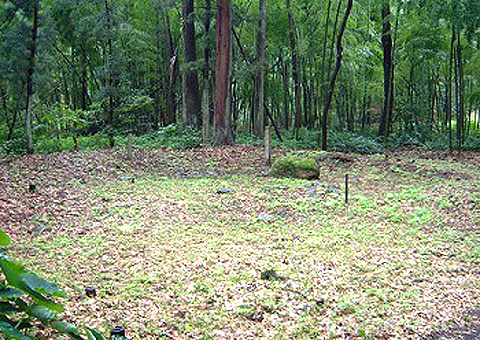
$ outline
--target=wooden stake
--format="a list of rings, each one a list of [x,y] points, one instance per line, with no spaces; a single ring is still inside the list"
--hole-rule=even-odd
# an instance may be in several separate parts
[[[128,140],[127,149],[128,159],[132,160],[132,133],[129,133],[128,136]]]
[[[270,127],[268,123],[265,128],[265,153],[267,166],[270,166],[271,164],[271,142]]]
[[[348,175],[347,173],[345,176],[345,204],[348,204],[349,194],[349,182],[348,184],[349,180]]]

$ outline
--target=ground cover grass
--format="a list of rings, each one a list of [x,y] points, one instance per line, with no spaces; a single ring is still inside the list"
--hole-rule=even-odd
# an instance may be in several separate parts
[[[133,160],[126,160],[122,149],[1,159],[0,226],[13,236],[15,247],[9,252],[35,271],[60,284],[66,292],[67,319],[107,332],[115,325],[123,325],[131,339],[205,339],[228,338],[232,339],[273,338],[277,339],[382,338],[410,339],[473,336],[480,334],[479,277],[479,154],[465,154],[461,157],[440,153],[399,152],[365,156],[349,155],[350,162],[339,162],[332,158],[321,162],[318,181],[265,177],[261,148],[238,146],[233,148],[178,151],[137,151]],[[350,175],[350,202],[344,203],[344,175]],[[264,270],[273,270],[284,279],[262,280]],[[85,296],[86,286],[96,287],[98,295],[92,299]],[[28,194],[25,186],[34,180],[39,191]],[[43,337],[52,338],[56,336],[45,331]],[[275,156],[283,155],[286,150],[276,150]]]

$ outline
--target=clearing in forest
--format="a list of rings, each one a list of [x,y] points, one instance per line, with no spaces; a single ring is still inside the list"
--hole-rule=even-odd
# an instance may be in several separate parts
[[[95,328],[105,333],[115,325],[123,325],[130,339],[225,339],[273,338],[278,339],[368,338],[429,339],[447,337],[480,336],[479,269],[480,181],[478,171],[480,156],[476,154],[453,155],[410,151],[365,156],[348,154],[345,161],[326,157],[320,164],[320,178],[315,181],[266,177],[262,149],[248,145],[217,149],[203,148],[186,151],[136,151],[132,160],[125,159],[124,150],[29,156],[0,159],[0,227],[12,236],[14,247],[8,251],[30,269],[61,285],[68,297],[63,303],[67,307],[66,318],[78,324]],[[350,177],[350,202],[344,203],[344,174]],[[85,286],[97,288],[97,297],[85,297]],[[27,189],[30,183],[36,183],[36,191],[30,194]],[[280,157],[284,150],[276,150],[275,157]],[[43,334],[52,340],[54,334]]]

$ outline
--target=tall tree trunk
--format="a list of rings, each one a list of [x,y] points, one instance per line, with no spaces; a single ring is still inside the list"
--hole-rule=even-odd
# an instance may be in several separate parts
[[[346,28],[347,23],[353,4],[353,0],[348,0],[347,6],[340,29],[337,39],[337,56],[335,68],[332,77],[329,88],[327,94],[323,113],[322,136],[322,150],[327,150],[327,134],[328,116],[328,112],[330,108],[331,103],[336,80],[341,67],[342,58],[343,54],[342,39]]]
[[[204,20],[205,38],[205,42],[203,54],[204,56],[204,63],[202,73],[202,79],[203,83],[202,88],[202,112],[203,124],[202,122],[203,130],[203,140],[205,144],[209,139],[210,117],[211,90],[210,67],[211,48],[210,41],[210,31],[212,15],[211,10],[211,0],[205,0],[205,16]]]
[[[389,123],[391,119],[393,107],[393,64],[392,55],[393,47],[391,26],[390,22],[391,18],[390,5],[390,0],[384,0],[382,8],[382,18],[383,22],[382,31],[383,60],[384,80],[384,101],[380,119],[378,135],[381,136],[387,136],[389,132]]]
[[[108,121],[109,141],[110,147],[114,148],[115,142],[114,135],[115,127],[114,120],[115,104],[114,88],[116,84],[115,77],[114,53],[113,48],[112,29],[112,25],[111,14],[109,5],[108,0],[104,0],[106,20],[107,25],[108,37],[107,43],[108,47],[108,59],[107,76],[108,98]]]
[[[177,105],[176,94],[177,76],[178,62],[177,51],[175,47],[170,25],[170,17],[168,12],[163,5],[162,8],[162,12],[163,20],[165,23],[165,39],[168,44],[169,58],[168,75],[167,98],[167,111],[165,117],[164,125],[168,125],[172,124],[176,122],[176,117]]]
[[[452,81],[454,62],[454,46],[456,38],[456,31],[454,25],[452,25],[452,34],[450,44],[450,54],[448,70],[448,74],[446,94],[446,115],[448,131],[449,145],[449,151],[453,153],[453,139],[452,134],[453,136],[452,125],[452,105],[453,101]]]
[[[256,57],[256,67],[254,79],[254,98],[253,131],[256,137],[262,138],[264,133],[265,118],[264,109],[264,75],[265,53],[266,19],[266,0],[259,0],[258,26],[257,30]]]
[[[294,88],[295,102],[295,130],[297,133],[302,126],[302,120],[301,97],[301,93],[299,75],[299,65],[298,60],[297,45],[295,33],[295,21],[292,9],[290,0],[286,0],[286,5],[289,23],[290,32],[289,32],[291,55],[292,53],[292,75]]]
[[[282,71],[283,88],[284,110],[284,115],[283,126],[288,132],[290,125],[290,101],[288,81],[289,80],[288,73],[288,67],[287,63],[284,62],[282,55],[282,53],[280,53],[280,60]]]
[[[231,37],[231,4],[230,0],[217,0],[217,17],[216,40],[215,86],[214,91],[214,105],[215,131],[214,145],[233,144],[232,136],[227,117],[227,99],[229,94],[230,84],[230,69]]]
[[[459,28],[457,34],[457,49],[456,53],[458,81],[458,106],[457,129],[457,137],[458,151],[461,151],[464,136],[465,128],[465,101],[464,97],[465,91],[465,87],[463,73],[462,46],[461,48],[461,33]]]
[[[327,5],[327,9],[324,34],[322,53],[321,66],[321,96],[322,100],[325,96],[325,92],[327,80],[326,82],[325,78],[325,66],[327,47],[328,36],[328,32],[330,27],[330,12],[333,0],[329,0]]]
[[[29,46],[29,59],[27,73],[27,78],[26,82],[27,86],[27,94],[25,106],[25,125],[27,136],[27,154],[33,154],[34,152],[33,137],[31,124],[32,120],[31,105],[33,94],[33,77],[35,66],[35,62],[37,46],[38,29],[39,21],[39,12],[40,0],[34,0],[33,24],[32,29],[32,33],[31,40]]]
[[[183,31],[184,47],[184,68],[185,66],[183,77],[183,97],[184,101],[183,114],[184,121],[187,125],[199,128],[202,124],[201,117],[201,105],[199,93],[197,70],[194,67],[197,60],[195,32],[194,5],[193,0],[182,0]]]

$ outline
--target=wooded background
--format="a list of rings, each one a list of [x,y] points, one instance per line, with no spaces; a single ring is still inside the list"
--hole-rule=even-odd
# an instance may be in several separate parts
[[[110,146],[115,145],[115,137],[129,133],[141,135],[172,125],[190,126],[201,133],[204,142],[230,144],[241,134],[250,133],[257,139],[263,138],[265,124],[272,124],[279,134],[297,137],[308,131],[318,133],[318,145],[327,148],[326,133],[342,131],[376,138],[421,141],[438,140],[444,148],[459,149],[471,138],[478,138],[480,127],[480,0],[474,0],[318,0],[235,0],[141,0],[12,0],[0,3],[0,139],[7,153],[26,151],[33,154],[36,143],[41,139],[71,138],[78,147],[77,137],[102,133],[109,137]]]

